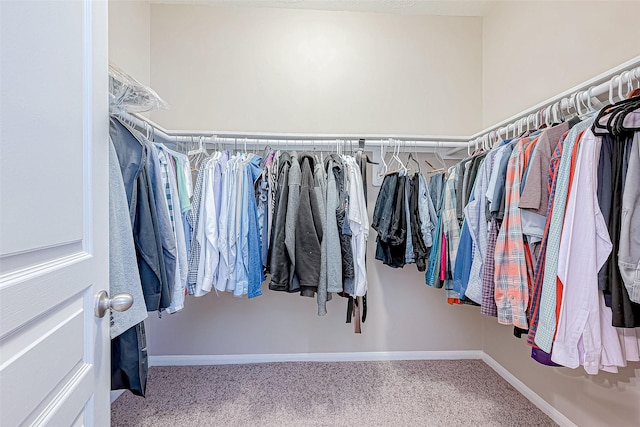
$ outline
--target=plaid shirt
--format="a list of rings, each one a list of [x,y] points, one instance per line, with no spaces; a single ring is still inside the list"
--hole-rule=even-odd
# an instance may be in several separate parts
[[[456,166],[452,171],[447,180],[445,185],[444,196],[444,202],[442,210],[442,224],[443,232],[446,237],[446,270],[444,286],[447,298],[459,299],[459,293],[453,290],[453,266],[455,266],[456,257],[460,239],[460,228],[457,217],[456,204],[456,195],[455,190],[458,177],[458,169]]]
[[[200,208],[200,205],[202,197],[202,188],[206,163],[206,161],[203,161],[200,167],[193,194],[192,203],[192,210],[187,213],[187,219],[193,234],[198,229]],[[200,251],[201,247],[194,235],[191,241],[191,247],[189,252],[188,267],[188,274],[187,287],[189,295],[194,295],[196,290],[196,285],[200,260]]]
[[[546,251],[550,221],[557,181],[557,173],[559,164],[563,151],[563,146],[566,135],[560,139],[560,140],[550,160],[548,180],[548,190],[549,198],[547,210],[547,218],[539,253],[534,271],[534,280],[532,288],[532,300],[529,315],[530,321],[530,325],[527,343],[532,346],[535,346],[535,337],[539,320],[539,309],[543,278],[544,278],[544,270],[546,259]]]
[[[530,139],[524,138],[517,142],[510,157],[507,169],[505,185],[505,216],[496,242],[495,259],[495,297],[498,314],[498,322],[504,324],[512,324],[517,327],[524,329],[528,328],[526,312],[528,301],[528,277],[526,264],[521,215],[519,206],[520,194],[520,184],[524,166],[523,162],[525,145]]]
[[[167,200],[169,216],[171,221],[172,229],[175,234],[175,222],[173,201],[171,191],[169,179],[169,166],[168,162],[170,161],[169,156],[160,148],[156,148],[158,155],[159,162],[161,167],[161,176],[165,191],[165,195]]]
[[[561,234],[563,225],[571,172],[572,155],[574,146],[577,142],[579,133],[592,125],[594,119],[588,119],[574,126],[569,132],[564,144],[563,153],[558,169],[556,180],[557,180],[552,212],[550,216],[546,252],[546,261],[544,271],[544,277],[541,292],[538,323],[535,334],[535,344],[545,352],[550,353],[557,324],[556,313],[556,296],[558,261]]]
[[[494,217],[489,224],[489,229],[487,241],[487,246],[486,257],[482,272],[482,301],[480,310],[482,314],[490,316],[497,317],[497,308],[495,298],[495,260],[494,256],[498,233],[499,226],[497,221]]]

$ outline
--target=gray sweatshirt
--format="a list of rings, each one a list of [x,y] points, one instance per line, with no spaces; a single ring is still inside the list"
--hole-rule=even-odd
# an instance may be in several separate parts
[[[323,238],[321,242],[321,262],[320,279],[317,291],[318,316],[323,316],[327,314],[326,304],[329,297],[327,290],[327,245],[326,232],[327,228],[326,221],[326,200],[327,180],[323,165],[320,161],[315,164],[314,177],[314,188],[321,212],[324,213],[320,216],[323,233]]]
[[[339,198],[336,180],[333,172],[334,162],[330,158],[327,163],[327,182],[326,215],[326,225],[327,229],[325,234],[327,258],[326,262],[327,268],[327,292],[343,292],[342,277],[342,255],[336,215],[336,211],[339,205]]]

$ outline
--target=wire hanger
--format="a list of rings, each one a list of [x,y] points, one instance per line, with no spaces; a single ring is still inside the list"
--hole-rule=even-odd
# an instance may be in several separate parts
[[[413,154],[411,151],[408,156],[407,162],[407,166],[408,166],[410,161],[413,161],[417,167],[417,171],[420,172],[420,165],[419,163],[413,155]]]
[[[436,168],[426,160],[425,161],[426,164],[430,166],[433,170],[427,173],[437,173],[444,172],[446,169],[446,164],[443,158],[440,153],[441,144],[440,140],[439,142],[438,140],[436,149],[434,151],[434,156],[438,162],[439,162],[441,167],[440,168]]]

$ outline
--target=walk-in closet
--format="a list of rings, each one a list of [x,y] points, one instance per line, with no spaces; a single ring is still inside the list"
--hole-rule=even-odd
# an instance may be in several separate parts
[[[640,14],[640,3],[632,1],[192,0],[75,0],[34,2],[1,0],[0,283],[0,425],[105,426],[409,426],[640,426]]]

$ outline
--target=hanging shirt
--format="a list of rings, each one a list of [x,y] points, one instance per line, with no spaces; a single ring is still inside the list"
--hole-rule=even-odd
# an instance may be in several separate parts
[[[348,178],[349,188],[349,199],[348,214],[352,236],[352,247],[354,262],[354,292],[352,296],[356,297],[365,295],[368,289],[367,282],[366,261],[365,257],[367,240],[369,232],[369,221],[360,168],[353,157],[347,156],[346,160],[349,179]]]
[[[205,171],[205,168],[200,165],[193,194],[192,203],[192,210],[187,213],[186,217],[189,223],[191,235],[198,229],[201,211],[200,206],[202,199],[202,188]],[[189,267],[188,276],[187,287],[189,295],[194,295],[196,291],[196,285],[199,265],[200,263],[200,244],[197,238],[191,238],[191,245],[188,252],[188,263]]]
[[[172,224],[173,235],[176,242],[176,264],[174,288],[172,294],[172,298],[171,305],[167,308],[167,312],[174,313],[180,310],[184,307],[184,301],[188,270],[188,265],[186,243],[184,232],[181,221],[178,223],[173,222],[182,216],[175,217],[179,212],[173,209],[174,203],[179,200],[178,190],[175,167],[172,156],[156,145],[158,157],[162,171],[162,178],[166,191],[166,197]]]
[[[477,179],[470,202],[465,208],[465,216],[468,222],[469,231],[474,243],[473,248],[473,259],[469,276],[469,281],[464,295],[476,303],[482,303],[482,282],[484,265],[484,261],[487,253],[488,239],[489,232],[486,211],[487,200],[485,196],[488,186],[494,162],[497,152],[491,150],[487,155],[478,172]]]
[[[615,339],[617,334],[614,328],[610,326],[603,330],[600,324],[600,292],[598,288],[598,271],[607,259],[612,247],[607,228],[599,208],[596,192],[597,176],[597,161],[599,157],[600,141],[588,130],[581,142],[567,205],[559,248],[558,277],[563,284],[562,301],[557,329],[557,335],[553,345],[552,358],[553,362],[572,368],[583,365],[589,373],[596,373],[601,365],[602,339],[601,334],[605,331]]]
[[[460,169],[454,167],[450,173],[445,185],[445,190],[442,214],[442,218],[443,240],[446,244],[442,255],[446,257],[442,259],[445,268],[441,269],[440,273],[440,277],[445,277],[444,282],[445,291],[447,299],[459,299],[459,293],[454,290],[453,285],[453,269],[455,265],[457,251],[460,239],[460,227],[458,221],[456,210],[456,186],[459,178],[458,171]]]
[[[506,173],[505,188],[505,216],[496,242],[495,259],[495,297],[498,313],[498,323],[512,325],[526,330],[528,326],[526,312],[529,295],[528,277],[525,256],[525,250],[522,231],[522,223],[519,206],[520,188],[520,182],[524,167],[523,161],[526,144],[530,142],[526,137],[516,142],[510,157]]]
[[[263,274],[258,221],[257,205],[254,190],[254,185],[262,171],[260,167],[261,157],[254,154],[247,154],[243,160],[243,181],[240,217],[240,229],[238,235],[238,255],[237,259],[238,281],[235,295],[242,295],[247,294],[250,299],[262,295],[261,284],[265,278]],[[242,286],[242,292],[237,291]]]
[[[237,171],[238,156],[234,156],[229,159],[223,173],[222,184],[222,193],[221,197],[222,203],[218,220],[218,231],[219,237],[218,244],[220,251],[218,278],[215,288],[220,291],[233,291],[235,288],[235,276],[234,272],[236,259],[236,211],[238,186]]]
[[[221,178],[220,163],[219,163],[222,153],[217,152],[209,159],[203,163],[205,169],[203,178],[202,193],[202,200],[200,204],[200,217],[199,226],[195,233],[195,238],[198,239],[201,252],[199,259],[197,280],[194,296],[201,296],[210,292],[217,280],[220,252],[219,254],[218,211],[217,206],[220,202],[220,198],[221,194],[215,192],[216,184]]]
[[[544,270],[546,262],[546,250],[548,238],[548,233],[555,194],[557,182],[557,173],[563,151],[564,142],[568,133],[568,131],[559,141],[550,160],[548,170],[548,191],[549,197],[546,218],[545,228],[534,270],[534,278],[531,293],[532,297],[529,312],[530,324],[527,343],[535,348],[535,336],[539,319],[539,311],[542,286],[544,279]]]

